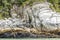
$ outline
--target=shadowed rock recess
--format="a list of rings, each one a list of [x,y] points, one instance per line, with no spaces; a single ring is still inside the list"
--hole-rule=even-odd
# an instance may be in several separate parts
[[[0,37],[3,38],[24,38],[29,37],[30,38],[34,38],[45,37],[43,38],[47,37],[45,38],[49,37],[47,38],[54,37],[60,37],[60,14],[54,11],[49,7],[50,3],[46,2],[44,3],[35,3],[31,6],[27,5],[29,6],[24,7],[23,13],[18,15],[21,15],[21,17],[17,18],[16,17],[18,14],[12,14],[12,18],[8,18],[7,20],[7,18],[3,19],[0,20]]]

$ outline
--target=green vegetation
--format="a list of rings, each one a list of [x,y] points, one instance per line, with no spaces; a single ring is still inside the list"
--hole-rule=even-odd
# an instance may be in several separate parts
[[[53,6],[51,7],[55,9],[53,10],[57,10],[55,11],[60,12],[60,0],[48,0],[48,2],[50,2]]]
[[[42,2],[47,1],[53,4],[54,5],[50,7],[53,9],[54,7],[54,10],[57,10],[55,11],[60,12],[60,1],[58,0],[0,0],[0,19],[4,18],[5,16],[6,18],[11,17],[11,9],[13,9],[13,6],[16,5],[19,7],[24,7],[26,5],[32,5],[32,3],[37,2]]]
[[[33,2],[37,2],[38,1],[42,2],[42,0],[0,0],[0,19],[3,18],[7,17],[5,18],[11,17],[11,8],[12,10],[14,5],[15,5],[19,7],[24,7],[26,5],[32,5]]]

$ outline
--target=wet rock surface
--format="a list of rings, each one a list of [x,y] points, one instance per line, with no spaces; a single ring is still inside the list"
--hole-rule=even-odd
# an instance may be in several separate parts
[[[1,34],[0,33],[0,38],[59,38],[60,36],[56,35],[48,34],[39,34],[41,35],[30,33],[17,33],[13,34],[9,32]]]

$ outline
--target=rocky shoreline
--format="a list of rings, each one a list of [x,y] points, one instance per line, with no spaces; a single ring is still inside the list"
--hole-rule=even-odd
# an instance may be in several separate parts
[[[4,28],[0,29],[0,38],[60,38],[60,33],[59,35],[60,32],[55,32],[54,34],[54,30],[52,34],[52,32],[43,32],[39,31],[34,28],[21,28],[15,27],[17,28],[11,28],[13,29],[9,28],[2,29]]]
[[[24,8],[24,10],[22,14],[19,14],[23,16],[22,18],[20,17],[21,18],[16,18],[17,14],[15,15],[16,14],[12,14],[13,17],[12,18],[8,18],[7,20],[7,18],[3,19],[0,20],[0,38],[23,38],[27,37],[34,38],[40,38],[38,37],[45,38],[60,38],[60,14],[56,12],[49,8],[49,3],[48,2],[44,3],[39,3],[35,4],[30,7],[31,6]],[[14,10],[15,10],[15,9],[14,8]]]

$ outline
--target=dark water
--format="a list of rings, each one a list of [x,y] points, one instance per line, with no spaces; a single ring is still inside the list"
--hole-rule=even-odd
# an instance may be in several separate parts
[[[55,37],[59,38],[60,38],[60,37],[55,36],[51,35],[46,35],[42,34],[40,35],[29,33],[16,33],[12,34],[11,32],[8,32],[0,34],[0,38],[57,38]]]

